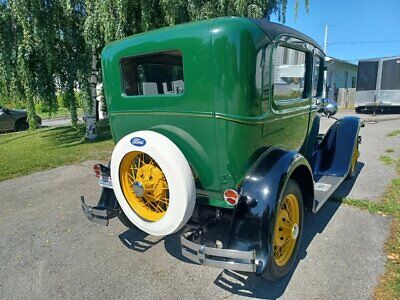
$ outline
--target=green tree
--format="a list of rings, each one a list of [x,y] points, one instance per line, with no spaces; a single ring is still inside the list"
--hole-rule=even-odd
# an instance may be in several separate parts
[[[286,12],[287,0],[219,0],[215,1],[203,0],[113,0],[93,1],[87,0],[86,5],[85,36],[87,44],[91,45],[91,90],[92,102],[90,106],[90,112],[87,116],[87,136],[90,138],[95,138],[95,123],[94,119],[96,103],[96,85],[98,81],[99,67],[98,63],[100,52],[104,45],[112,41],[123,38],[130,35],[166,26],[207,18],[232,15],[253,17],[256,18],[266,17],[273,13],[278,13],[280,18],[284,19]],[[296,1],[296,9],[297,11],[299,1]],[[308,9],[308,0],[304,1]]]
[[[54,20],[52,10],[52,5],[50,2],[38,0],[16,0],[8,2],[10,6],[13,17],[16,23],[10,25],[16,27],[17,34],[16,43],[16,53],[14,65],[16,69],[16,78],[14,79],[22,89],[17,91],[20,96],[26,101],[28,112],[28,120],[31,128],[36,128],[37,122],[37,118],[35,108],[35,102],[40,101],[46,102],[50,108],[55,101],[54,66],[54,57],[52,54],[54,47],[55,35]]]
[[[59,0],[53,8],[56,16],[55,20],[58,34],[57,35],[56,46],[54,55],[57,60],[57,65],[55,75],[58,81],[59,90],[63,93],[67,107],[70,113],[72,125],[76,127],[78,122],[77,111],[77,101],[74,90],[81,89],[85,92],[87,91],[85,82],[86,78],[82,74],[87,72],[87,62],[90,58],[88,55],[87,46],[83,37],[83,27],[85,19],[85,10],[84,2],[79,0]]]
[[[79,89],[85,102],[85,115],[87,123],[87,138],[96,139],[96,84],[101,81],[99,58],[101,50],[107,43],[135,34],[161,27],[207,18],[231,15],[245,16],[257,18],[266,17],[276,12],[284,23],[287,7],[287,0],[112,0],[0,0],[0,101],[5,98],[12,102],[23,101],[28,110],[28,117],[31,128],[36,128],[36,118],[35,103],[44,103],[52,113],[56,107],[56,90],[65,95],[73,126],[77,125],[77,102],[74,90]],[[297,13],[300,0],[296,0],[295,7]],[[308,10],[308,0],[304,0],[306,8]]]

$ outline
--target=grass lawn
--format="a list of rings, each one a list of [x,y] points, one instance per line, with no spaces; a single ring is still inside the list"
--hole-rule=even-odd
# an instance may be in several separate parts
[[[94,142],[89,142],[85,140],[84,135],[85,129],[84,124],[79,125],[78,131],[69,126],[43,129],[18,133],[0,134],[0,181],[34,172],[75,162],[79,162],[87,160],[108,160],[114,147],[107,119],[98,123],[98,130],[99,138]]]
[[[392,158],[391,164],[395,167],[399,178],[394,179],[389,186],[384,199],[384,208],[383,212],[392,215],[394,219],[391,230],[390,238],[386,246],[387,257],[388,257],[386,273],[381,279],[381,281],[376,291],[376,298],[395,299],[400,299],[400,158]],[[400,134],[400,130],[396,130],[394,134],[388,136],[395,136]]]
[[[400,135],[400,130],[395,130],[389,133],[388,134],[387,136],[389,137],[393,137],[399,135]]]
[[[45,113],[38,111],[37,113],[43,120],[46,119],[50,119],[62,117],[70,117],[70,113],[69,112],[66,108],[60,107],[56,113],[52,113],[51,117],[50,115],[49,117],[49,113],[45,112]],[[82,108],[77,108],[77,113],[79,117],[84,115],[84,112]]]

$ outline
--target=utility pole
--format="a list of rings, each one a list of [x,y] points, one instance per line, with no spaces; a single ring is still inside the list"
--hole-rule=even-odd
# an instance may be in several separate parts
[[[329,91],[327,91],[327,72],[326,67],[324,71],[323,89],[323,97],[327,98],[328,96]],[[328,31],[328,25],[325,25],[324,42],[323,49],[326,56],[327,54],[327,49]],[[325,57],[325,61],[326,63],[326,59]]]
[[[325,25],[325,28],[324,41],[323,49],[325,53],[326,56],[327,53],[327,48],[328,32],[328,25]]]

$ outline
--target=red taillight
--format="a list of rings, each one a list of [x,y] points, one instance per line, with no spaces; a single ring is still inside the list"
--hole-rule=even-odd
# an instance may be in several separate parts
[[[97,164],[93,166],[93,169],[95,173],[95,176],[98,178],[100,178],[101,172],[101,168],[99,164]]]
[[[230,189],[226,189],[224,193],[224,200],[230,205],[237,205],[239,199],[239,195],[236,190]]]

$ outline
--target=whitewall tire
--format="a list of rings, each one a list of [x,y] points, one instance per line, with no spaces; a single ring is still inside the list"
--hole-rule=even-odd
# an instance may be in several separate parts
[[[196,197],[195,194],[195,185],[191,169],[186,159],[178,147],[169,139],[163,135],[155,132],[146,130],[134,132],[127,135],[118,142],[113,151],[111,161],[111,174],[114,192],[119,203],[123,211],[129,220],[136,226],[148,234],[159,236],[163,236],[175,233],[185,225],[192,215],[194,209]],[[120,171],[124,158],[133,152],[144,153],[151,157],[157,164],[163,173],[168,184],[169,200],[168,207],[160,219],[153,221],[149,221],[132,208],[132,206],[126,197],[126,191]]]

